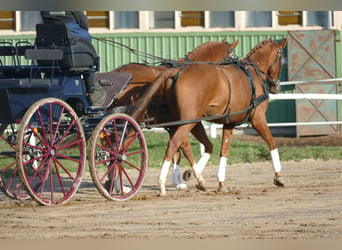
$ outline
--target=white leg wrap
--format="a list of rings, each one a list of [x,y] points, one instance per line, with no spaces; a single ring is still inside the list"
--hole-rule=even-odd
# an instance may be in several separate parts
[[[210,154],[206,153],[204,153],[200,159],[199,161],[194,168],[195,172],[201,174],[204,168],[207,164],[209,159],[210,159]]]
[[[178,164],[174,164],[173,167],[173,176],[172,181],[174,186],[177,186],[180,182],[180,166]]]
[[[162,166],[159,178],[159,183],[158,181],[160,191],[159,195],[161,196],[165,196],[166,195],[166,191],[165,187],[167,176],[171,162],[169,161],[164,161],[163,165]]]
[[[162,166],[159,178],[160,185],[161,184],[165,185],[169,168],[171,164],[171,162],[169,161],[164,161],[163,165]]]
[[[227,158],[225,157],[221,157],[220,159],[217,175],[217,180],[220,182],[224,182],[225,178],[226,166]]]
[[[180,166],[178,164],[174,164],[173,167],[173,175],[172,182],[173,184],[176,188],[177,189],[181,190],[186,188],[188,186],[184,183],[182,183],[181,179]]]
[[[275,172],[276,173],[281,172],[281,165],[279,157],[278,149],[277,148],[271,151],[271,156],[273,168]]]

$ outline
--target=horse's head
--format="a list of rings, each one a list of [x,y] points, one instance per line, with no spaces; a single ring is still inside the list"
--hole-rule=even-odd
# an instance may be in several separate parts
[[[266,80],[268,85],[270,89],[270,92],[275,94],[280,92],[281,88],[280,83],[281,63],[283,54],[283,50],[286,44],[287,39],[286,38],[279,44],[275,43],[277,46],[276,50],[276,54],[273,58],[273,62],[270,60],[271,63],[266,73]]]
[[[270,39],[262,42],[258,45],[249,53],[247,57],[257,66],[260,72],[265,78],[267,85],[269,86],[270,92],[275,94],[280,92],[281,87],[280,84],[281,62],[282,62],[283,50],[286,45],[287,37],[279,43],[275,42]]]
[[[222,42],[220,41],[212,41],[204,43],[195,48],[194,50],[187,55],[187,57],[190,61],[207,62],[213,62],[213,63],[221,61],[228,58],[228,59],[234,57],[233,49],[236,47],[239,41],[238,40],[232,43],[228,43],[226,39],[225,38]]]

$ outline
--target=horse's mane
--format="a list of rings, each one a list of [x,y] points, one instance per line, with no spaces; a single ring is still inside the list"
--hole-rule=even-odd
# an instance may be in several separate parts
[[[227,45],[223,42],[219,41],[209,41],[207,42],[202,44],[196,47],[193,51],[189,52],[186,56],[190,58],[190,60],[192,56],[195,56],[200,53],[207,52],[207,50],[209,47],[218,46],[222,46],[222,45],[226,46]]]
[[[248,58],[254,54],[260,49],[262,48],[267,44],[274,43],[274,41],[270,38],[271,39],[261,41],[261,42],[254,47],[247,55],[246,57]]]

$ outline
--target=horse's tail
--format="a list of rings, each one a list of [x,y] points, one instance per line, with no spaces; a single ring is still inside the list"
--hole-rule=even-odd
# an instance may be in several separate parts
[[[132,118],[136,120],[138,122],[142,121],[145,113],[147,109],[153,98],[157,96],[159,94],[160,98],[163,93],[164,88],[168,78],[174,76],[175,72],[175,69],[168,69],[163,72],[151,83],[149,87],[144,94],[140,97],[131,113]]]

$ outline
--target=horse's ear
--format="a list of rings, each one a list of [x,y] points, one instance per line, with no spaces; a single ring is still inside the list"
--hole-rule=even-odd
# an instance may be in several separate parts
[[[286,46],[287,41],[287,37],[284,39],[283,40],[280,44],[279,46],[281,50],[282,49]]]
[[[239,40],[234,41],[233,43],[229,44],[230,49],[232,50],[236,47],[239,42]]]
[[[227,39],[225,37],[222,41],[222,43],[226,43],[227,41]]]

